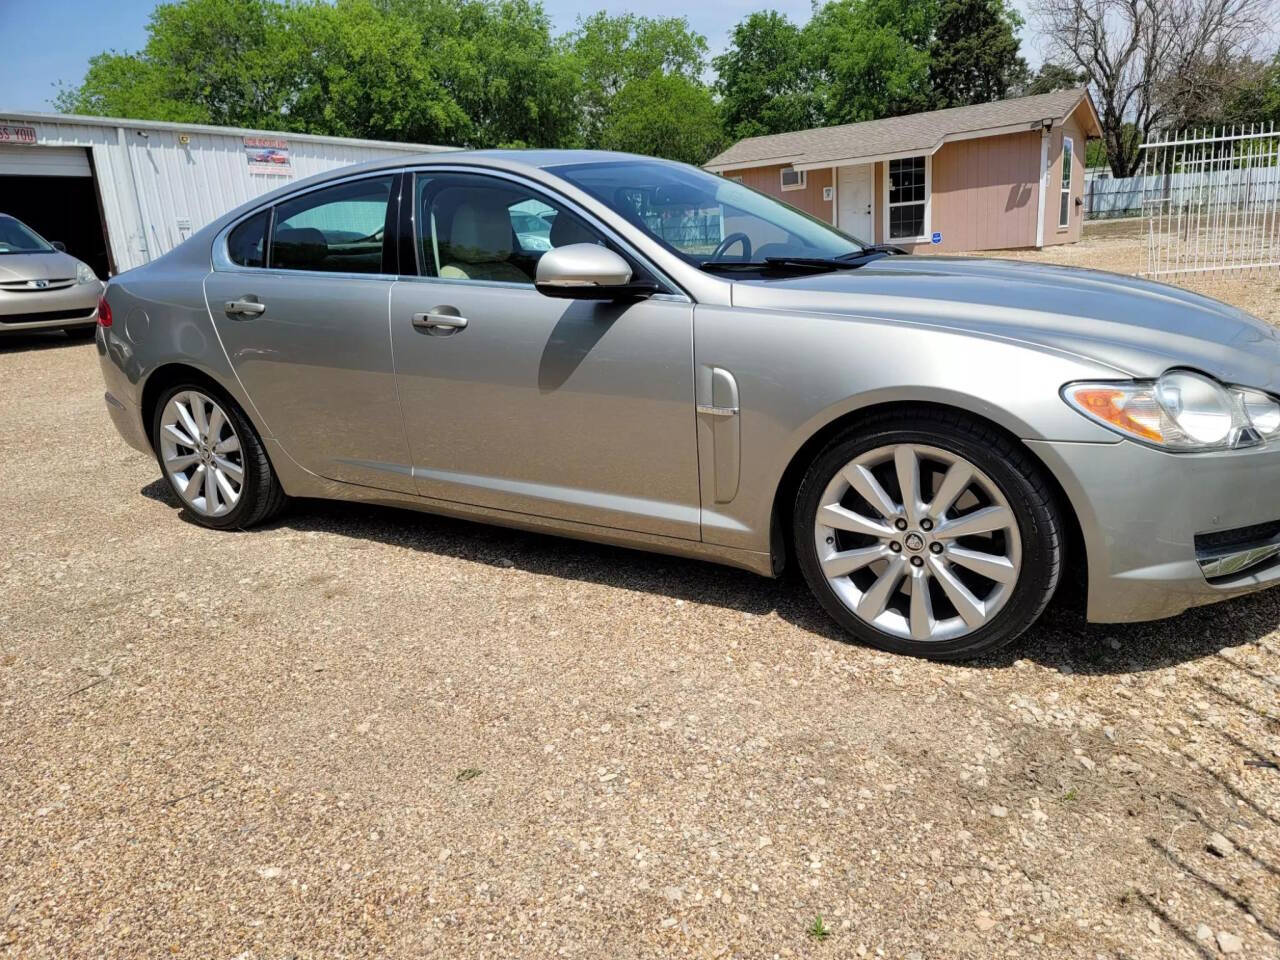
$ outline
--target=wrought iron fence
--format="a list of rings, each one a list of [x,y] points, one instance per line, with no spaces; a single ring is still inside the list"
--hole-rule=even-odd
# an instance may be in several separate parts
[[[1142,206],[1148,241],[1148,266],[1145,276],[1234,271],[1274,270],[1280,266],[1280,133],[1270,124],[1161,135],[1144,144],[1141,179],[1144,183]]]

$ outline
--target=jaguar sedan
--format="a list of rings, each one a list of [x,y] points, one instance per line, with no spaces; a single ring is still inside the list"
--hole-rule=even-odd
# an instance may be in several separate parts
[[[773,576],[793,561],[827,612],[856,639],[893,651],[948,660],[977,655],[1010,642],[1037,620],[1068,570],[1082,574],[1091,621],[1152,620],[1280,580],[1280,351],[1274,329],[1239,310],[1176,288],[1106,273],[983,259],[910,256],[853,238],[740,184],[683,165],[635,156],[586,152],[475,152],[373,162],[290,185],[220,218],[163,258],[111,280],[99,311],[98,345],[109,413],[126,441],[153,456],[190,518],[213,529],[244,528],[273,518],[290,497],[321,497],[389,504],[714,561]],[[551,226],[545,236],[523,229],[531,214]]]

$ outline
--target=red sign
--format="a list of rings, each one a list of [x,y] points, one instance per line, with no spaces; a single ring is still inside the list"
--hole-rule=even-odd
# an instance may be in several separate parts
[[[37,144],[36,128],[29,126],[12,125],[0,121],[0,143]]]

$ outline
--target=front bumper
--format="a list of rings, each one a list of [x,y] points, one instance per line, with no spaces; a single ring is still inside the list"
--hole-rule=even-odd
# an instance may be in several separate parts
[[[1027,442],[1061,482],[1079,520],[1088,562],[1088,619],[1097,623],[1151,620],[1171,616],[1193,607],[1280,583],[1280,550],[1268,551],[1273,521],[1280,521],[1280,442],[1244,450],[1198,454],[1169,454],[1125,440],[1115,443]]]
[[[0,290],[0,333],[55,328],[83,326],[95,323],[97,318],[97,305],[103,289],[103,283],[96,281],[92,283],[74,284],[60,288],[40,290],[36,289],[16,291]]]

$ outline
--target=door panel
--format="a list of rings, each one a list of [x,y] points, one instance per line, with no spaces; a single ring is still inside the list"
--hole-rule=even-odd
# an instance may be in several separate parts
[[[391,294],[391,334],[401,401],[418,490],[424,496],[686,539],[699,539],[699,497],[692,359],[692,306],[687,302],[659,298],[623,304],[550,299],[526,285],[421,278],[398,281]],[[413,317],[426,314],[465,318],[464,327],[427,329]]]
[[[214,272],[206,278],[205,291],[212,318],[234,369],[272,434],[293,458],[309,470],[331,479],[406,492],[414,492],[392,366],[388,325],[388,300],[393,281],[384,279],[285,274],[266,271]],[[226,313],[228,301],[255,300],[266,308],[260,315]]]
[[[874,239],[872,214],[873,204],[873,168],[871,164],[837,167],[838,223],[839,229],[859,239],[870,242]]]

